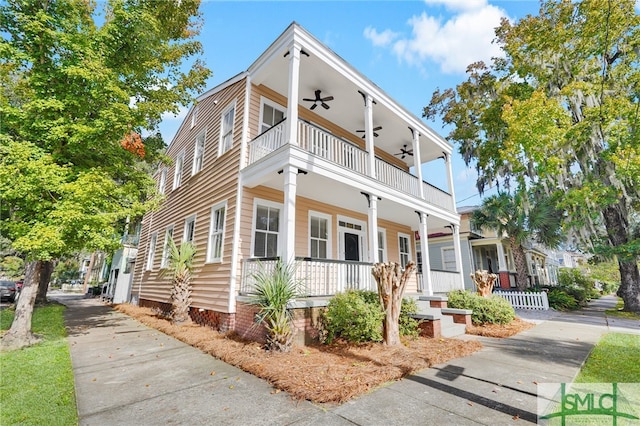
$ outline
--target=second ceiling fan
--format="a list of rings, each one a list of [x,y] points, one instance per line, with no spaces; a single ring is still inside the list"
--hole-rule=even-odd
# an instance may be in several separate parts
[[[303,101],[311,102],[315,102],[314,103],[310,108],[310,110],[313,110],[320,104],[323,108],[328,110],[331,107],[325,102],[329,102],[335,98],[332,96],[321,97],[321,90],[317,89],[319,90],[315,90],[315,97],[314,99],[310,98],[303,98]]]

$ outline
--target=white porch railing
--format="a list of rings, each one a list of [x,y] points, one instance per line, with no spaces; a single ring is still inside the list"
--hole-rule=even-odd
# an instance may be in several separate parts
[[[524,292],[510,292],[494,291],[493,294],[504,298],[509,301],[514,309],[541,310],[548,310],[549,308],[548,300],[546,292],[538,292],[534,293]]]
[[[310,297],[319,296],[331,296],[349,289],[360,290],[377,290],[377,286],[371,272],[372,264],[363,262],[300,258],[296,258],[296,279],[302,283],[303,294]],[[269,258],[265,259],[247,259],[243,261],[242,281],[240,288],[240,294],[250,294],[254,292],[255,284],[254,274],[262,270],[268,273],[275,268],[277,258]]]
[[[343,167],[365,176],[371,177],[368,168],[368,153],[356,146],[338,137],[303,120],[299,120],[297,126],[298,146],[308,152]],[[378,158],[375,159],[376,180],[396,190],[416,197],[420,197],[420,183],[417,177],[397,167]],[[282,121],[257,137],[249,143],[248,156],[248,164],[253,164],[282,146],[286,143],[286,121]],[[449,210],[453,210],[453,200],[451,195],[425,182],[422,182],[425,200],[433,204]]]
[[[431,279],[434,293],[447,293],[454,290],[463,290],[464,288],[463,284],[460,278],[460,274],[455,271],[431,270],[431,271]]]

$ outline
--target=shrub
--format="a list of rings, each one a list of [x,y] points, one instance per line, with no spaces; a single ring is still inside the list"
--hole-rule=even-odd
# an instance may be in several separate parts
[[[498,296],[493,296],[486,298],[474,293],[462,290],[456,290],[448,294],[448,307],[459,309],[469,309],[473,311],[472,316],[472,322],[475,324],[483,324],[487,323],[494,324],[508,324],[515,319],[515,313],[509,302],[505,299]]]
[[[571,296],[577,301],[579,305],[585,305],[587,301],[593,298],[597,298],[601,295],[595,285],[595,280],[587,276],[580,270],[576,268],[563,268],[559,270],[558,281],[558,288],[562,290],[566,293]]]
[[[359,291],[351,290],[344,293],[337,294],[329,303],[321,318],[324,337],[324,342],[330,344],[335,338],[342,338],[354,343],[371,342],[379,342],[383,341],[382,332],[382,323],[385,315],[381,306],[377,292],[371,291]],[[410,316],[418,311],[415,300],[403,299],[399,323],[400,334],[404,336],[418,336],[418,322]]]
[[[551,307],[558,310],[574,310],[580,308],[578,301],[572,296],[566,293],[563,289],[559,288],[551,288],[547,294],[550,308]]]

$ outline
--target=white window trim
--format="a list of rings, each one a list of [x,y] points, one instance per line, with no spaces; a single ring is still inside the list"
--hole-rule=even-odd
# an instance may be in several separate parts
[[[166,190],[166,186],[167,174],[168,170],[167,167],[163,167],[160,172],[159,184],[159,188],[158,190],[159,194],[165,194]]]
[[[264,120],[264,104],[272,107],[283,112],[283,117],[287,118],[286,117],[287,108],[283,106],[272,100],[261,96],[260,103],[259,118],[258,125],[257,134],[262,134],[262,127],[264,123],[263,118]]]
[[[194,152],[192,166],[192,171],[191,175],[194,175],[203,169],[204,165],[204,161],[206,140],[206,129],[203,129],[196,137],[194,141]],[[198,140],[202,137],[203,139],[201,157],[200,168],[196,170],[197,161],[198,153]]]
[[[184,171],[185,151],[183,150],[177,155],[174,167],[174,171],[173,190],[175,190],[181,186],[182,182],[182,176]],[[180,165],[180,168],[177,166]]]
[[[398,241],[398,253],[399,257],[398,258],[401,264],[402,256],[402,255],[400,243],[400,239],[401,237],[406,238],[408,243],[407,245],[408,251],[407,256],[408,254],[408,262],[414,261],[413,255],[412,252],[412,240],[410,235],[403,233],[399,232],[397,233]]]
[[[191,124],[190,128],[193,129],[197,123],[197,121],[199,110],[199,105],[196,105],[193,110],[191,117]]]
[[[369,262],[368,237],[367,222],[352,218],[352,217],[341,215],[337,215],[336,222],[339,256],[340,261],[345,259],[345,251],[343,233],[346,232],[359,235],[361,244],[360,251],[360,261],[365,262]],[[351,223],[355,225],[360,225],[361,229],[359,230],[349,228],[340,226],[340,221],[347,223]]]
[[[251,257],[254,258],[256,257],[254,252],[255,246],[256,224],[257,209],[258,205],[280,209],[278,230],[278,239],[277,254],[280,255],[281,251],[281,234],[283,217],[283,205],[284,204],[262,199],[256,198],[255,197],[253,205],[252,225],[251,238]]]
[[[311,221],[312,217],[315,217],[327,220],[327,259],[332,259],[332,215],[316,211],[309,210],[308,215],[308,255],[311,256]]]
[[[165,229],[165,233],[161,261],[161,268],[165,268],[168,266],[169,250],[169,232],[171,232],[171,237],[173,240],[174,225],[172,224]]]
[[[234,99],[228,106],[223,109],[220,118],[220,131],[218,147],[218,157],[222,156],[225,153],[229,151],[233,148],[233,140],[235,127],[234,125],[237,118],[236,109],[236,100]],[[222,133],[224,129],[224,117],[232,110],[234,110],[234,114],[231,132],[232,143],[228,150],[223,151],[223,140],[224,134]]]
[[[210,224],[207,245],[207,263],[221,263],[224,256],[224,235],[226,228],[226,222],[228,209],[227,206],[227,200],[223,201],[223,202],[216,204],[211,207],[210,220]],[[221,237],[221,244],[220,257],[212,257],[213,253],[212,239],[214,228],[215,212],[222,208],[224,208],[224,215],[222,221],[222,229],[220,233]]]
[[[441,252],[442,270],[447,271],[457,271],[458,266],[457,263],[455,256],[455,247],[453,246],[445,246],[447,247],[442,247],[440,248]],[[455,269],[447,269],[445,261],[445,257],[444,252],[450,250],[452,250],[454,254],[454,263]]]
[[[145,268],[148,271],[153,270],[153,266],[157,242],[158,233],[154,232],[153,234],[152,232],[149,242],[149,247],[148,245],[149,250],[147,254],[147,260]]]
[[[190,242],[194,245],[195,241],[196,213],[186,217],[184,221],[182,240],[181,239],[182,242],[187,241],[187,227],[188,223],[193,222],[193,238]]]
[[[387,262],[388,260],[387,241],[386,229],[384,228],[378,227],[378,234],[382,234],[383,239],[382,248],[379,243],[378,246],[378,250],[383,252],[383,256],[384,258],[379,259],[379,262]]]

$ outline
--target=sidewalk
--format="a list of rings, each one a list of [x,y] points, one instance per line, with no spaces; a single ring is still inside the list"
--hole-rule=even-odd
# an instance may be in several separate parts
[[[218,425],[410,425],[453,424],[458,425],[536,423],[536,383],[572,381],[594,345],[604,332],[613,331],[640,333],[640,324],[636,321],[614,321],[605,317],[604,310],[615,306],[615,297],[605,297],[593,303],[587,310],[572,314],[552,312],[535,327],[509,339],[479,338],[485,346],[481,351],[423,371],[339,406],[292,401],[284,392],[275,393],[268,383],[141,324],[93,299],[54,295],[53,298],[67,305],[66,317],[75,379],[80,425],[191,425],[195,424]]]

